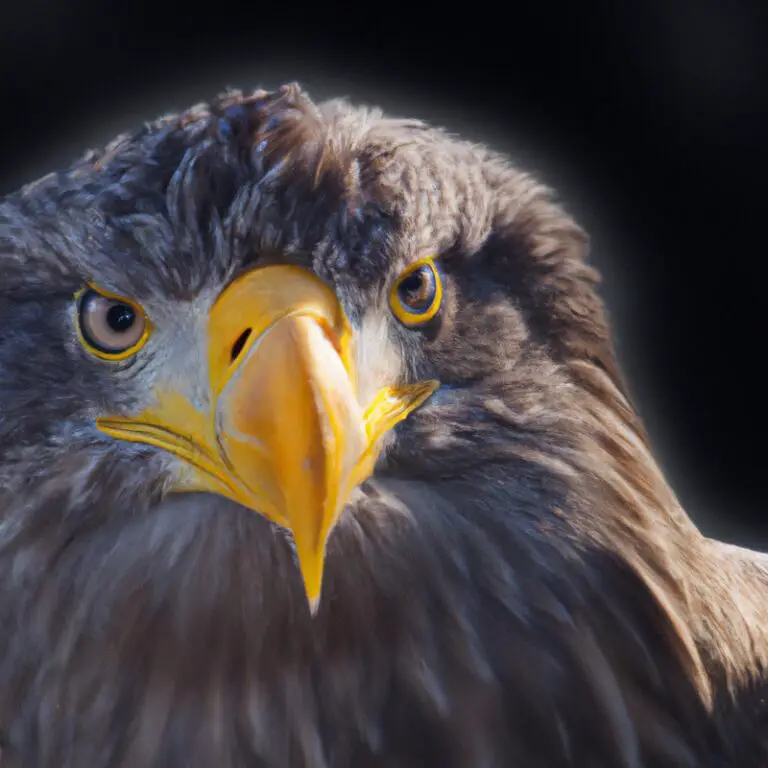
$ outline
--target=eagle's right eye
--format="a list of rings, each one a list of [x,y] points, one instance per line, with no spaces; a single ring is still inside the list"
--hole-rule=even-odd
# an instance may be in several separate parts
[[[83,345],[91,354],[102,359],[113,361],[123,360],[133,355],[145,344],[150,332],[150,323],[143,310],[136,304],[125,298],[109,295],[93,288],[89,288],[80,292],[76,297],[77,307],[77,326],[79,339]]]

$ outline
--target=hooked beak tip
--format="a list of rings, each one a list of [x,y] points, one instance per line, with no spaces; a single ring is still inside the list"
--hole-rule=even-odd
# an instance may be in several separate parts
[[[313,619],[316,618],[319,609],[320,601],[320,596],[313,598],[308,598],[308,605],[310,610],[310,614]]]

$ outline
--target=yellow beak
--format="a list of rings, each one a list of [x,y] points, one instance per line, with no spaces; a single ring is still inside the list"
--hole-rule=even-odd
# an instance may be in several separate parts
[[[351,493],[373,470],[382,436],[427,399],[437,387],[437,381],[383,388],[370,403],[358,403],[353,331],[333,291],[309,271],[294,266],[268,266],[239,277],[221,295],[210,312],[208,331],[208,403],[196,404],[174,391],[158,391],[156,405],[132,418],[100,418],[96,425],[112,437],[158,446],[183,459],[188,471],[176,490],[211,490],[241,503],[291,531],[310,606],[314,611],[320,598],[327,540]]]

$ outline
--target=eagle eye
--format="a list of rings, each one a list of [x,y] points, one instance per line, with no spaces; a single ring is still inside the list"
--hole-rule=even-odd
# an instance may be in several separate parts
[[[85,349],[95,356],[105,360],[116,361],[124,360],[137,352],[145,343],[149,335],[150,325],[145,313],[139,306],[124,298],[106,294],[93,288],[87,288],[76,295],[77,321],[78,338]]]
[[[443,288],[440,274],[432,258],[426,258],[418,261],[408,267],[396,280],[391,290],[389,300],[391,308],[396,318],[405,326],[412,327],[423,325],[433,319],[442,307]]]

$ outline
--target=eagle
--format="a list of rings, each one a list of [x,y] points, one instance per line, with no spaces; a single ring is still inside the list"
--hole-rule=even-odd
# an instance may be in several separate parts
[[[0,731],[3,768],[432,768],[765,767],[768,756],[768,557],[705,537],[685,513],[660,468],[618,363],[587,235],[549,188],[504,155],[425,123],[337,99],[317,101],[293,82],[275,90],[225,91],[209,101],[146,124],[0,200]]]

